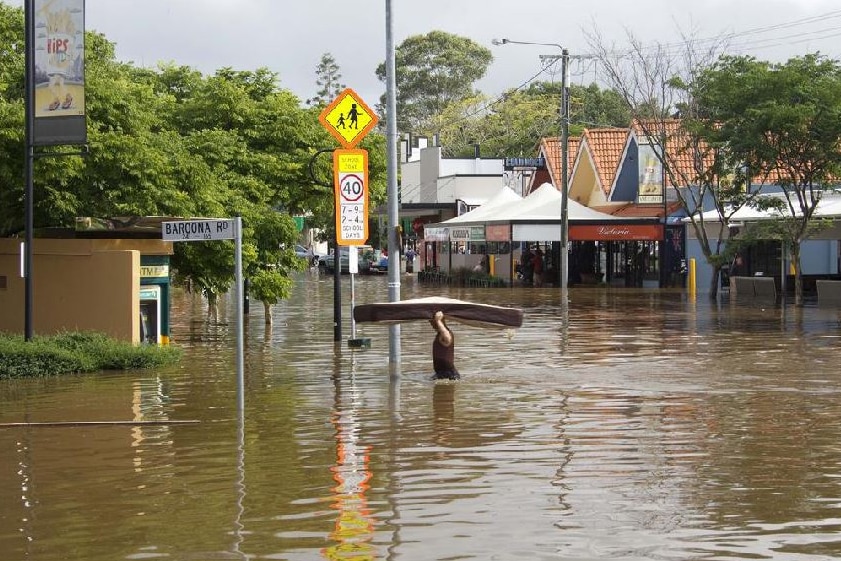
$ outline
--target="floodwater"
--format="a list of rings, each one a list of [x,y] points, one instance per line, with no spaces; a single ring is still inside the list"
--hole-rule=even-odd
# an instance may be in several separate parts
[[[629,560],[750,559],[829,560],[841,555],[841,310],[717,302],[675,291],[572,289],[564,307],[556,289],[423,289],[404,276],[402,298],[439,295],[524,308],[525,325],[514,333],[454,325],[461,382],[430,381],[432,329],[425,323],[403,324],[399,379],[388,365],[388,327],[359,325],[356,336],[372,338],[372,348],[356,352],[333,342],[332,278],[301,274],[291,300],[276,307],[274,326],[266,330],[258,302],[247,319],[245,412],[238,415],[232,303],[223,301],[218,317],[208,317],[203,300],[190,294],[175,297],[173,337],[186,351],[181,364],[154,372],[109,372],[44,380],[0,381],[0,423],[31,423],[0,428],[0,560],[385,560]],[[386,277],[358,277],[355,284],[356,303],[388,300]],[[344,339],[350,337],[348,277],[344,277]],[[80,425],[92,421],[128,423]]]

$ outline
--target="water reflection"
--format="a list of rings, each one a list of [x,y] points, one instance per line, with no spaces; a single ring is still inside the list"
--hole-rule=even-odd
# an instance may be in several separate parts
[[[118,419],[163,421],[163,426],[2,427],[0,440],[0,536],[1,558],[49,561],[72,557],[94,561],[121,559],[619,559],[832,559],[841,555],[841,398],[841,375],[838,365],[840,310],[710,302],[680,292],[571,290],[565,299],[555,290],[428,289],[404,280],[404,297],[443,296],[524,308],[525,325],[513,335],[455,324],[460,382],[431,382],[430,334],[426,325],[403,325],[400,366],[388,365],[388,329],[365,325],[359,336],[372,338],[373,348],[357,352],[333,343],[331,280],[308,274],[297,279],[293,299],[275,308],[273,327],[266,329],[261,306],[253,306],[246,327],[246,411],[238,416],[232,305],[223,299],[215,319],[199,297],[176,295],[172,334],[185,351],[184,363],[158,372],[101,373],[90,376],[0,382],[0,423]],[[387,300],[386,277],[365,277],[356,282],[358,303]],[[198,425],[174,424],[192,418]]]
[[[321,550],[323,555],[328,560],[351,559],[364,561],[376,559],[376,549],[370,544],[374,534],[374,521],[372,513],[368,506],[366,494],[369,489],[368,483],[372,476],[369,464],[370,447],[364,444],[363,428],[359,420],[358,409],[362,407],[361,390],[357,387],[355,379],[355,361],[352,361],[349,375],[343,373],[339,362],[333,373],[333,380],[335,389],[334,408],[331,420],[335,428],[336,450],[336,464],[331,469],[336,485],[333,489],[334,499],[331,507],[338,511],[335,527],[329,538],[336,543]],[[340,350],[335,355],[340,357]]]

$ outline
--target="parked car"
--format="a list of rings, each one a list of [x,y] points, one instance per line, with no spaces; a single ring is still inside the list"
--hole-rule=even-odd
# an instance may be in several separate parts
[[[374,257],[370,262],[368,270],[369,274],[385,274],[388,270],[389,260],[388,256],[384,255],[379,255]]]
[[[316,266],[319,264],[320,256],[316,254],[310,249],[300,245],[296,245],[295,249],[297,257],[301,258],[306,259],[310,266]]]
[[[370,258],[373,253],[373,249],[369,246],[358,246],[358,251],[357,260],[359,273],[367,273],[370,265]],[[327,255],[319,256],[318,263],[319,271],[328,274],[334,274],[334,255],[331,253]],[[343,274],[349,274],[349,247],[340,247],[340,272]]]

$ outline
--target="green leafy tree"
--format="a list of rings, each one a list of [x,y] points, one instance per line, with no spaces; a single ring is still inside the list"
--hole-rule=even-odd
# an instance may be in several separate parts
[[[561,85],[553,82],[535,82],[525,89],[512,89],[496,100],[480,95],[451,104],[435,120],[446,155],[450,157],[472,157],[474,150],[473,145],[480,144],[483,157],[529,156],[534,155],[539,138],[560,135],[560,111]],[[573,85],[570,89],[571,104],[571,135],[580,134],[585,127],[606,126],[627,127],[631,120],[630,112],[617,92],[599,89],[597,84],[586,86]]]
[[[317,121],[317,109],[303,108],[297,96],[279,87],[277,74],[263,68],[248,72],[225,68],[206,76],[189,67],[167,62],[152,70],[116,61],[114,45],[99,33],[86,34],[86,95],[89,153],[86,157],[38,158],[35,167],[35,226],[73,226],[77,217],[115,218],[128,223],[140,216],[159,215],[178,217],[244,217],[243,247],[244,265],[254,280],[252,293],[269,305],[288,295],[290,275],[302,266],[293,249],[297,235],[292,215],[306,215],[332,226],[333,189],[314,185],[309,172],[309,162],[316,150],[334,144]],[[0,226],[2,235],[16,235],[23,230],[23,10],[0,3]],[[176,244],[172,264],[178,278],[207,296],[211,306],[233,281],[233,246],[229,241],[197,244]],[[370,149],[370,186],[372,206],[383,201],[385,188],[384,142],[381,135],[370,135],[362,145]]]
[[[245,268],[250,282],[250,293],[263,303],[265,323],[269,326],[272,322],[271,306],[290,296],[292,284],[291,272],[304,270],[310,265],[294,253],[294,242],[297,236],[297,231],[295,223],[291,216],[268,209],[257,209],[260,215],[253,232],[253,241],[256,252],[256,259]]]
[[[320,108],[324,107],[333,101],[346,86],[341,82],[342,76],[339,66],[332,54],[328,52],[323,54],[316,69],[316,85],[318,89],[314,97],[307,100],[307,104]]]
[[[118,218],[128,224],[138,216],[212,217],[242,216],[245,222],[243,250],[247,270],[261,277],[254,294],[271,302],[288,295],[289,277],[299,264],[293,250],[296,234],[291,213],[306,213],[332,199],[332,191],[312,189],[305,164],[325,133],[292,93],[278,87],[277,76],[268,70],[238,71],[226,67],[207,77],[188,67],[168,63],[153,69],[140,69],[116,60],[113,44],[100,34],[86,34],[86,111],[90,152],[86,157],[38,158],[35,167],[35,226],[73,226],[77,216]],[[0,230],[4,235],[17,234],[23,230],[23,10],[0,4],[0,183]],[[210,304],[232,284],[233,247],[228,241],[203,244],[176,244],[173,265],[178,277],[207,295]],[[291,248],[277,254],[280,247]]]
[[[766,199],[761,202],[767,206],[775,202],[780,215],[787,217],[765,226],[776,229],[776,236],[790,249],[792,261],[795,265],[795,291],[797,304],[802,304],[802,274],[800,264],[801,243],[809,238],[817,224],[816,210],[825,190],[837,186],[841,172],[841,63],[816,54],[811,54],[779,64],[758,61],[750,57],[724,57],[697,77],[693,90],[694,97],[703,109],[706,122],[715,124],[704,131],[711,139],[727,147],[727,157],[732,166],[739,164],[766,176],[775,178],[783,193],[782,199]]]
[[[433,31],[425,35],[415,35],[404,40],[395,50],[397,117],[398,130],[425,133],[435,133],[433,119],[442,114],[447,105],[474,96],[474,83],[484,76],[493,59],[491,51],[469,39],[441,31]],[[375,71],[379,79],[385,82],[386,76],[385,64],[381,63]],[[386,105],[383,98],[380,106]]]

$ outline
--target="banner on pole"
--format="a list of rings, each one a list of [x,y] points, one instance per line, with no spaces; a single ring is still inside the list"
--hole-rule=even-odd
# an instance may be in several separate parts
[[[34,118],[33,145],[86,144],[84,49],[84,16],[85,0],[33,0],[34,9],[33,20],[35,29],[32,35],[34,44],[30,46],[34,62]]]

